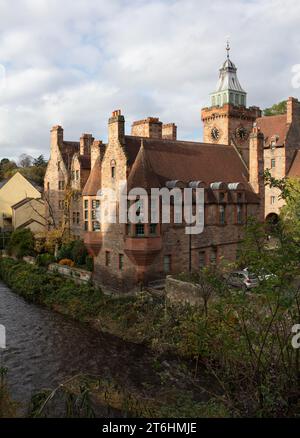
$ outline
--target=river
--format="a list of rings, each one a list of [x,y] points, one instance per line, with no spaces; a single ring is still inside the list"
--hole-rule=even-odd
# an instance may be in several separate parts
[[[147,349],[141,346],[128,343],[110,335],[101,333],[85,325],[69,319],[43,307],[26,302],[23,298],[12,292],[7,286],[0,282],[0,323],[6,327],[7,349],[0,351],[2,365],[8,368],[8,383],[13,399],[20,402],[25,406],[29,401],[33,393],[45,388],[54,388],[68,377],[81,373],[95,374],[102,378],[112,379],[124,387],[137,386],[154,383],[158,380],[153,369],[153,358]]]

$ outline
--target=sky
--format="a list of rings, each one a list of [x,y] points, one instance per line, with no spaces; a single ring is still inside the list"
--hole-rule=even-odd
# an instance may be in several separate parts
[[[293,72],[300,64],[300,2],[296,0],[146,0],[0,0],[0,157],[16,158],[24,152],[35,157],[41,154],[48,158],[51,125],[63,125],[66,140],[78,140],[83,132],[92,133],[96,139],[107,140],[107,121],[113,110],[121,109],[126,121],[126,132],[130,133],[131,122],[150,116],[158,117],[165,123],[176,122],[179,139],[202,140],[201,108],[209,105],[209,94],[216,86],[220,67],[226,57],[225,46],[229,37],[231,48],[230,57],[238,68],[238,76],[242,86],[248,93],[248,104],[264,108],[290,96],[300,97],[300,89],[293,79]]]

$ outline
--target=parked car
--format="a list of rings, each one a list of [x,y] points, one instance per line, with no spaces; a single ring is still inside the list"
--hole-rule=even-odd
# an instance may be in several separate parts
[[[246,270],[243,270],[239,271],[235,271],[229,274],[227,278],[227,281],[228,285],[246,290],[251,289],[258,286],[259,282],[259,280],[255,274],[251,274]]]

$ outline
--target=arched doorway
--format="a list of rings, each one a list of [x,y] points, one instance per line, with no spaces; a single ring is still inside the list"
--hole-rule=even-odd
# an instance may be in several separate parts
[[[266,217],[265,219],[266,227],[267,232],[271,235],[272,235],[276,228],[279,221],[279,217],[278,214],[274,213],[269,213]]]

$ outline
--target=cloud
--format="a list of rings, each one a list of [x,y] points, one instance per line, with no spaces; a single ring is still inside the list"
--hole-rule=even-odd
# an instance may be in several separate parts
[[[248,93],[248,103],[263,108],[291,95],[299,96],[299,90],[292,87],[292,66],[299,63],[299,33],[300,3],[295,0],[282,1],[278,0],[242,0],[203,2],[196,0],[67,0],[17,0],[10,2],[0,0],[1,20],[0,43],[0,62],[5,68],[5,87],[0,87],[0,136],[1,156],[16,157],[25,151],[35,156],[41,153],[49,156],[49,131],[52,125],[60,123],[64,126],[66,139],[78,139],[82,132],[91,132],[98,138],[107,139],[107,120],[112,110],[121,108],[126,118],[128,132],[132,121],[151,115],[158,116],[165,122],[177,122],[179,138],[200,140],[202,135],[200,108],[209,104],[209,94],[215,87],[219,68],[225,57],[225,44],[228,35],[231,42],[231,57],[237,66],[240,82]]]

